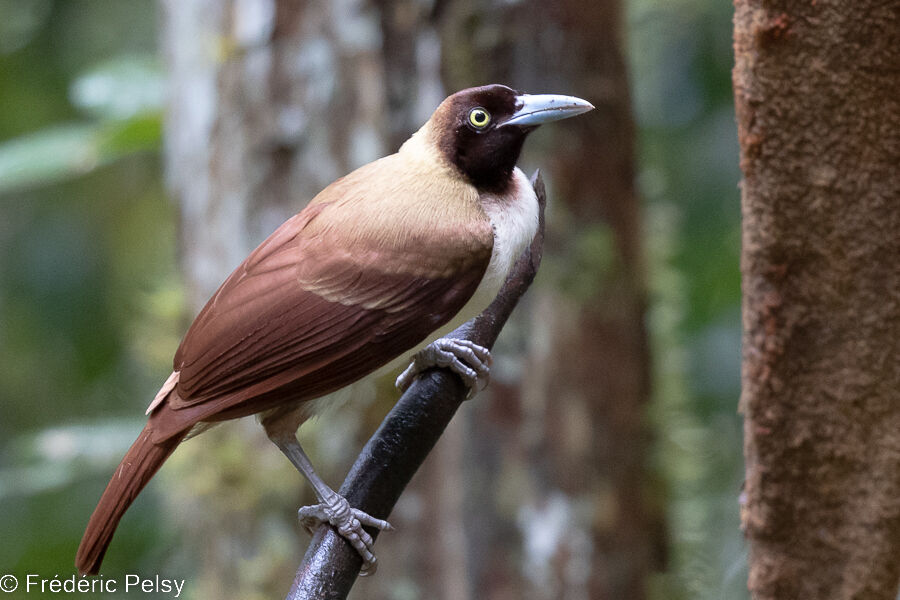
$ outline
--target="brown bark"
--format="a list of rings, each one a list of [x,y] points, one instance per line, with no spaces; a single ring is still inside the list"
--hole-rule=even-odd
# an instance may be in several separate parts
[[[746,485],[742,521],[750,546],[750,590],[756,599],[895,599],[900,571],[900,226],[900,3],[868,0],[852,3],[824,0],[805,2],[741,0],[736,2],[734,84],[742,158],[744,335],[741,411],[745,414]]]
[[[595,550],[589,589],[591,599],[644,598],[648,574],[660,566],[656,560],[664,543],[660,514],[652,512],[646,494],[650,487],[645,463],[649,437],[644,418],[649,395],[649,361],[644,324],[643,274],[639,204],[634,186],[634,134],[627,80],[618,33],[621,21],[619,2],[588,2],[568,0],[562,2],[558,25],[566,33],[565,50],[554,56],[575,94],[595,99],[599,108],[597,117],[558,133],[552,166],[557,176],[557,189],[580,227],[573,233],[589,240],[601,226],[611,237],[606,268],[587,262],[585,271],[574,276],[596,279],[597,287],[583,298],[565,334],[557,339],[557,356],[574,358],[558,360],[546,393],[564,400],[547,415],[560,430],[561,439],[570,439],[583,427],[567,413],[582,414],[590,425],[591,445],[573,455],[557,444],[553,471],[568,477],[556,476],[563,490],[579,490],[585,477],[591,482],[586,491],[593,496],[597,509],[592,522],[592,540]]]
[[[485,598],[591,597],[641,599],[664,542],[660,517],[647,503],[648,476],[645,464],[648,434],[643,417],[649,396],[649,362],[643,318],[644,299],[639,205],[634,187],[634,135],[628,87],[620,41],[620,3],[615,0],[545,2],[529,1],[516,3],[453,2],[446,5],[441,16],[445,80],[450,90],[486,82],[501,82],[531,93],[567,93],[590,99],[599,109],[581,119],[559,123],[535,134],[525,148],[523,163],[545,165],[554,192],[547,241],[544,286],[538,285],[531,295],[531,314],[519,321],[523,336],[522,381],[506,385],[494,379],[491,402],[476,404],[468,448],[476,460],[469,481],[494,481],[495,491],[472,502],[481,512],[470,532],[476,590]],[[517,483],[513,518],[504,510],[501,486]],[[555,540],[549,552],[528,549],[538,536]],[[508,559],[513,552],[523,552],[525,565],[517,565]]]

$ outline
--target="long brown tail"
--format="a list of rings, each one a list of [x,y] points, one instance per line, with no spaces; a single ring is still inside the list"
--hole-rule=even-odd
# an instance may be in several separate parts
[[[107,548],[121,518],[138,494],[174,450],[184,436],[184,433],[157,443],[152,442],[152,429],[147,425],[125,455],[102,495],[89,521],[77,552],[75,564],[81,574],[97,574]]]

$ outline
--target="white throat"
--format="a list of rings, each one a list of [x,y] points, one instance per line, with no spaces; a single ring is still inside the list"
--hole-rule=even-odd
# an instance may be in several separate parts
[[[533,239],[537,231],[539,219],[539,207],[536,193],[524,173],[517,166],[513,171],[511,183],[506,192],[502,194],[483,193],[480,197],[482,207],[489,218],[494,231],[494,242],[491,259],[483,279],[476,292],[476,297],[481,293],[487,293],[491,298],[478,312],[487,306],[496,296],[518,258]]]

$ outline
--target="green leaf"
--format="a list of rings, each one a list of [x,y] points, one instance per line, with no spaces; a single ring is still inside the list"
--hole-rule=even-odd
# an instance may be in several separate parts
[[[0,0],[0,13],[3,17],[0,21],[0,54],[9,54],[14,52],[28,44],[36,33],[46,22],[50,14],[52,6],[48,0],[32,0],[25,2],[14,0]]]
[[[125,120],[80,124],[59,125],[0,144],[0,194],[26,188],[55,183],[65,179],[80,176],[135,152],[158,150],[161,140],[161,116],[157,113],[141,115]]]
[[[160,113],[146,113],[123,121],[114,121],[103,124],[98,139],[100,153],[108,162],[136,152],[156,150],[160,147],[162,139],[162,118]]]
[[[143,425],[143,419],[129,419],[98,421],[84,424],[49,428],[33,433],[26,433],[9,440],[5,450],[13,458],[11,467],[0,467],[0,501],[17,496],[31,496],[64,487],[88,474],[98,471],[104,473],[114,466],[130,445]]]
[[[98,125],[88,124],[67,124],[53,127],[0,144],[0,193],[11,191],[40,184],[52,183],[64,178],[85,173],[97,167],[100,160],[96,141],[99,129]]]
[[[149,55],[126,55],[102,62],[75,80],[70,89],[70,100],[76,106],[97,118],[122,120],[131,118],[141,114],[161,112],[164,102],[164,76],[162,67],[156,57]]]

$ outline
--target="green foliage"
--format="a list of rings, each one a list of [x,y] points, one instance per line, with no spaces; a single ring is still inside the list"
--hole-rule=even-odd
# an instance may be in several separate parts
[[[140,115],[159,114],[164,102],[164,87],[162,67],[153,55],[129,55],[116,57],[103,62],[88,70],[77,78],[71,87],[69,96],[73,104],[95,118],[102,120],[127,120]]]
[[[11,191],[40,184],[55,182],[64,177],[87,172],[97,164],[96,138],[96,127],[92,125],[65,125],[43,130],[6,143],[0,146],[0,191]]]
[[[654,584],[654,598],[734,599],[747,598],[744,543],[739,530],[738,503],[742,473],[739,418],[736,411],[739,392],[740,320],[738,153],[730,84],[731,52],[731,4],[702,0],[681,0],[665,3],[654,0],[630,0],[629,5],[629,51],[639,129],[639,184],[647,203],[647,246],[651,297],[649,323],[654,364],[654,401],[649,415],[657,436],[656,467],[668,485],[667,517],[672,542],[669,571]]]
[[[70,95],[74,105],[82,109],[91,117],[92,121],[54,125],[0,144],[0,194],[53,183],[85,174],[136,152],[157,150],[161,142],[162,82],[161,70],[154,60],[146,56],[130,56],[108,61],[79,76],[72,85]]]
[[[141,428],[133,416],[140,411],[164,367],[127,333],[145,329],[150,347],[163,337],[171,348],[180,301],[174,274],[174,219],[161,188],[158,154],[161,140],[162,72],[155,56],[153,2],[23,1],[0,0],[0,214],[0,511],[1,564],[5,572],[59,574],[73,572],[73,554],[88,515],[116,462]],[[114,553],[106,566],[111,571],[138,568],[143,557],[159,554],[160,527],[152,491],[130,511],[132,526],[118,535],[115,544],[130,548],[127,557]],[[109,422],[84,422],[84,414],[111,414]],[[114,416],[127,413],[131,419],[117,422]]]
[[[614,270],[618,265],[617,254],[611,229],[606,225],[596,225],[582,230],[567,233],[571,246],[565,253],[567,259],[564,265],[553,265],[550,269],[560,271],[559,280],[556,284],[568,295],[580,303],[595,301],[608,281],[615,276]]]
[[[123,455],[144,423],[140,420],[132,418],[124,421],[93,422],[89,425],[53,427],[15,437],[7,441],[6,449],[14,466],[0,468],[0,501],[15,497],[27,496],[63,489],[92,469],[99,467],[108,469],[116,466],[111,457]]]

